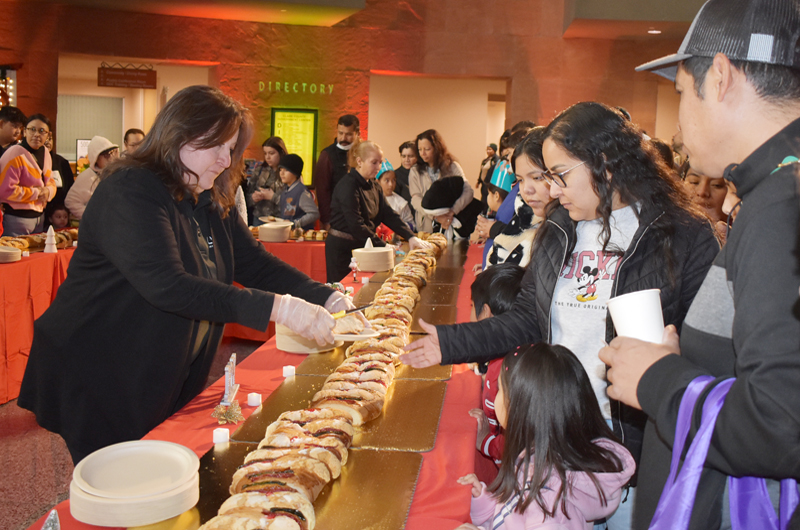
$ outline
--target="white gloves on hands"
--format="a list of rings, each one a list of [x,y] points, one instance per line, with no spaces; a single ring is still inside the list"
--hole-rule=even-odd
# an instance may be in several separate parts
[[[421,240],[415,236],[409,239],[409,249],[414,250],[418,248],[421,249],[425,249],[432,248],[433,244],[426,241]]]
[[[333,332],[335,321],[329,312],[324,307],[313,304],[287,294],[288,295],[275,295],[275,299],[272,314],[272,320],[278,324],[285,326],[294,332],[307,339],[316,341],[318,345],[323,346],[334,343]]]
[[[331,313],[335,313],[339,311],[353,309],[356,307],[350,298],[339,291],[335,291],[324,304],[324,308]]]

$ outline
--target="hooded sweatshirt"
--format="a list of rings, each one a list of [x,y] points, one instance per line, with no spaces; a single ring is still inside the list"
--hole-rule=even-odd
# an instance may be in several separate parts
[[[41,200],[39,188],[46,187],[50,189],[50,198],[54,197],[57,189],[55,183],[51,178],[52,166],[52,161],[49,151],[44,147],[32,152],[24,139],[22,144],[14,145],[5,150],[0,158],[0,202],[10,206],[13,211],[21,212],[21,216],[28,217],[25,213],[31,212],[34,217],[43,212],[46,202]]]
[[[607,517],[614,513],[620,502],[623,488],[635,471],[635,464],[631,455],[622,445],[607,439],[597,439],[594,443],[608,449],[618,456],[623,465],[622,471],[614,473],[595,473],[594,475],[605,495],[605,505],[601,500],[594,482],[588,474],[583,472],[567,472],[567,478],[571,485],[571,491],[566,500],[567,515],[561,510],[560,503],[556,509],[553,517],[547,517],[536,502],[532,502],[522,514],[513,510],[517,501],[516,496],[504,504],[500,504],[488,491],[484,483],[480,496],[472,499],[470,512],[473,523],[487,530],[523,530],[533,528],[544,528],[564,530],[590,530],[593,526],[593,521]],[[543,496],[546,504],[551,507],[562,482],[555,476],[548,483]]]
[[[79,174],[66,196],[64,201],[66,206],[74,217],[78,219],[82,217],[87,204],[91,198],[98,183],[100,170],[96,165],[97,160],[101,153],[119,147],[102,136],[94,136],[88,146],[88,151],[89,167]]]

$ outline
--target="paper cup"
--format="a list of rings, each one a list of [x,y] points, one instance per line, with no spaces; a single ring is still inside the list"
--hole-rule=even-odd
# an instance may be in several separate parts
[[[659,289],[651,289],[625,294],[608,300],[608,309],[618,335],[655,343],[661,343],[665,326],[663,320]]]

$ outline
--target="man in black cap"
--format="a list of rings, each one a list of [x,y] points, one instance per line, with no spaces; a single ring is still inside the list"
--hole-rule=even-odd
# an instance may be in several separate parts
[[[646,411],[648,418],[634,510],[634,528],[646,528],[657,521],[661,528],[673,527],[676,509],[655,513],[670,470],[671,453],[678,423],[688,425],[688,443],[695,439],[703,416],[710,413],[702,407],[715,399],[708,394],[726,379],[735,378],[716,419],[696,493],[684,491],[691,514],[689,529],[713,529],[728,526],[732,518],[742,521],[739,528],[772,528],[756,507],[777,505],[778,479],[800,479],[800,322],[796,315],[800,277],[797,249],[800,200],[798,193],[800,134],[800,3],[796,0],[709,0],[699,11],[677,53],[641,66],[636,70],[649,70],[674,80],[680,96],[679,119],[685,147],[693,170],[713,178],[724,176],[736,189],[741,201],[736,222],[690,308],[679,335],[668,327],[661,345],[617,337],[599,355],[608,364],[609,396]],[[711,378],[684,422],[678,420],[678,410],[691,382],[701,375]],[[744,494],[747,504],[738,502],[739,482],[727,478],[745,476],[770,479]],[[797,484],[786,482],[782,490],[787,500],[797,497]],[[783,504],[790,514],[797,501]]]
[[[348,161],[348,152],[359,139],[360,131],[360,122],[357,116],[350,114],[339,117],[337,124],[337,136],[335,141],[321,152],[313,173],[313,184],[315,188],[320,215],[320,222],[325,230],[329,227],[331,211],[330,207],[333,191],[340,180],[351,170]]]

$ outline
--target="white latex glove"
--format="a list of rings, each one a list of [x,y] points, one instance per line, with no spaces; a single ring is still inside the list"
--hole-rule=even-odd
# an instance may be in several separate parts
[[[331,313],[335,313],[339,311],[353,309],[356,307],[350,298],[339,291],[335,291],[324,304],[324,308],[328,310]]]
[[[288,295],[275,295],[275,299],[272,314],[272,320],[278,324],[285,326],[301,336],[309,340],[314,340],[321,346],[334,343],[333,330],[336,321],[325,308],[305,301],[287,294]]]
[[[421,249],[425,249],[432,248],[433,244],[426,241],[421,240],[415,236],[409,239],[409,250]]]

